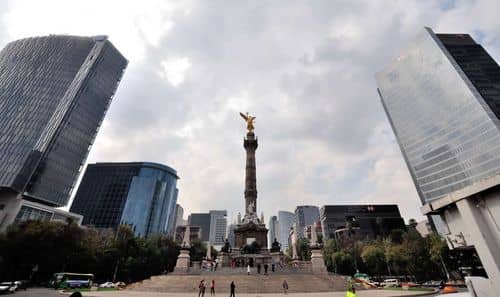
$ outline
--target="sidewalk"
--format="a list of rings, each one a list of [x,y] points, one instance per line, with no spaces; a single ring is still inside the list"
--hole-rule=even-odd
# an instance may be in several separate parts
[[[197,297],[199,292],[193,293],[171,293],[130,291],[125,290],[123,291],[91,292],[84,292],[83,296],[87,297],[153,297]],[[239,294],[236,291],[236,296],[241,297],[281,297],[285,296],[294,297],[306,296],[311,297],[346,297],[346,292],[332,292],[310,293],[290,293],[286,295],[282,294],[261,294],[257,293],[247,294]],[[421,294],[426,293],[421,291],[420,292],[398,291],[370,290],[360,290],[356,293],[358,297],[386,297],[409,296],[415,296],[417,295],[422,296]],[[228,296],[229,292],[223,291],[215,295],[217,296]],[[205,296],[209,297],[210,293],[206,291]],[[429,296],[433,294],[430,292]]]

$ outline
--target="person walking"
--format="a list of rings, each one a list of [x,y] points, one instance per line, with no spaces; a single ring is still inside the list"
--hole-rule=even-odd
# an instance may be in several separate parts
[[[266,264],[268,263],[264,264],[264,274],[267,275],[268,273],[268,264]]]
[[[284,280],[282,285],[284,292],[284,294],[287,294],[288,288],[288,282],[287,284],[286,280]]]
[[[257,265],[257,271],[259,275],[261,271],[261,265],[259,262]]]
[[[346,297],[357,297],[355,288],[353,287],[352,287],[348,289],[346,293]]]
[[[271,264],[271,268],[272,272],[275,272],[275,263],[274,262]]]
[[[247,274],[250,275],[250,264],[248,264],[247,267]]]
[[[212,279],[210,287],[211,291],[210,294],[211,292],[211,296],[215,296],[215,281],[213,280]]]
[[[204,280],[201,280],[199,284],[199,292],[198,297],[204,297],[205,291],[205,284]]]
[[[235,285],[233,280],[230,285],[230,297],[235,297]]]

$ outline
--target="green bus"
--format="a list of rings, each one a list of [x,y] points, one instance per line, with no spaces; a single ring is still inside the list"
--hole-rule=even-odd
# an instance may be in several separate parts
[[[53,277],[51,281],[51,285],[56,289],[77,288],[90,288],[93,282],[94,276],[93,274],[72,273],[64,272],[54,273]]]

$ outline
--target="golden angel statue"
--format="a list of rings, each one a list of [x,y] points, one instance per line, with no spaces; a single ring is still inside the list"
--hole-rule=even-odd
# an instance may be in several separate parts
[[[246,115],[240,112],[241,117],[246,121],[247,125],[247,129],[250,133],[251,132],[254,130],[254,126],[253,123],[256,117],[249,115],[247,111]]]

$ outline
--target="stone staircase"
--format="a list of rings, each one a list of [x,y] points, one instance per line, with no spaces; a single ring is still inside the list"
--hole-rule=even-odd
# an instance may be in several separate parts
[[[347,283],[346,277],[337,275],[329,275],[299,274],[295,273],[291,274],[275,274],[271,275],[253,274],[249,275],[243,274],[238,274],[212,273],[214,274],[194,275],[168,275],[154,276],[149,279],[129,285],[126,290],[141,291],[166,292],[172,293],[177,292],[190,293],[197,292],[200,280],[204,279],[206,283],[210,283],[214,279],[217,293],[229,293],[230,282],[234,280],[236,287],[236,293],[281,293],[283,279],[287,281],[289,288],[288,292],[292,293],[307,292],[320,292],[345,291]],[[208,286],[206,293],[210,294],[210,289]]]

